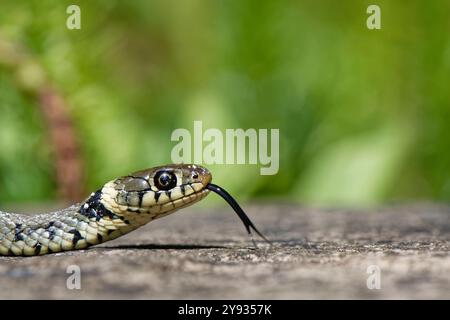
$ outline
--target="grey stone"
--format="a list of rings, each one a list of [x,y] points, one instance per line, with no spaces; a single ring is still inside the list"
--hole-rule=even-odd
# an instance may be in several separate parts
[[[261,241],[258,250],[254,249],[239,219],[229,207],[214,209],[192,207],[156,221],[117,240],[86,250],[30,258],[0,257],[0,299],[42,298],[47,299],[197,299],[347,299],[408,299],[412,298],[435,299],[450,299],[450,208],[446,206],[424,205],[393,207],[377,210],[320,210],[284,204],[243,206],[256,225],[275,245],[270,247]],[[69,290],[65,284],[69,276],[66,269],[71,265],[78,265],[81,271],[81,290]],[[380,289],[367,289],[368,267],[374,265],[380,270]]]

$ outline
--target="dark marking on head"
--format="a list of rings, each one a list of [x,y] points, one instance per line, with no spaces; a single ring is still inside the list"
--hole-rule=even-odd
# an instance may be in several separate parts
[[[183,185],[180,185],[180,190],[183,196],[185,196],[185,185],[181,184]]]
[[[158,203],[158,200],[161,194],[160,192],[155,192],[154,197],[155,195],[155,202]]]
[[[127,205],[130,205],[131,203],[131,197],[130,199],[132,191],[126,193],[125,201]]]
[[[139,207],[142,207],[143,198],[146,193],[147,192],[143,192],[141,191],[139,192],[138,193],[139,203]]]
[[[100,243],[103,242],[103,236],[101,234],[97,233],[97,238]]]
[[[95,218],[96,222],[106,216],[112,218],[116,215],[104,207],[104,206],[101,202],[102,191],[100,189],[84,203],[80,208],[78,212],[83,215],[90,219]]]
[[[97,216],[97,212],[94,208],[90,208],[87,213],[88,213],[88,217],[91,218],[96,218]]]
[[[112,233],[117,230],[113,230],[109,229],[107,232],[108,237],[110,234],[111,236],[111,232]]]

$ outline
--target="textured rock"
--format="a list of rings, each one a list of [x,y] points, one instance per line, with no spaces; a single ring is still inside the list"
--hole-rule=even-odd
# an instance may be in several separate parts
[[[260,205],[245,207],[257,226],[276,244],[272,248],[262,243],[259,250],[254,250],[237,216],[227,207],[216,210],[193,207],[154,222],[124,237],[91,249],[39,257],[25,258],[0,257],[0,299],[18,298],[71,299],[87,298],[190,299],[200,298],[213,299],[250,299],[379,298],[450,298],[450,207],[425,205],[409,207],[396,207],[373,211],[320,210],[286,205]],[[68,277],[67,268],[72,265],[80,266],[81,273],[81,290],[69,290],[66,285]],[[380,269],[381,289],[367,289],[367,268],[373,264]]]

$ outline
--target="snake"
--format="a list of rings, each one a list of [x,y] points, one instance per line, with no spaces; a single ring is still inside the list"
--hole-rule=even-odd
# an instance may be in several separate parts
[[[55,212],[30,215],[26,214],[10,213],[0,211],[0,255],[7,256],[36,256],[74,250],[85,249],[120,237],[154,220],[168,215],[193,204],[203,199],[212,191],[218,194],[227,201],[242,221],[255,246],[251,230],[255,232],[266,241],[270,243],[254,225],[233,197],[221,187],[212,183],[212,173],[204,167],[193,164],[169,164],[135,172],[108,182],[82,202]]]

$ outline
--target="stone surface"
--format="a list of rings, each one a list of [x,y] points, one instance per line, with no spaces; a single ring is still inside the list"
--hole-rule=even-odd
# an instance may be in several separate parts
[[[403,207],[394,207],[371,211],[320,210],[281,204],[244,206],[249,215],[264,234],[274,241],[273,248],[261,243],[260,249],[254,250],[240,221],[231,209],[226,207],[217,210],[192,207],[154,222],[126,236],[91,249],[31,258],[0,257],[0,298],[87,299],[193,299],[197,298],[216,299],[335,299],[351,298],[380,299],[426,298],[450,299],[450,207],[426,205]],[[66,284],[68,277],[67,268],[72,265],[79,266],[81,271],[81,290],[68,290]],[[380,270],[381,288],[372,290],[367,288],[368,267],[373,265]]]

